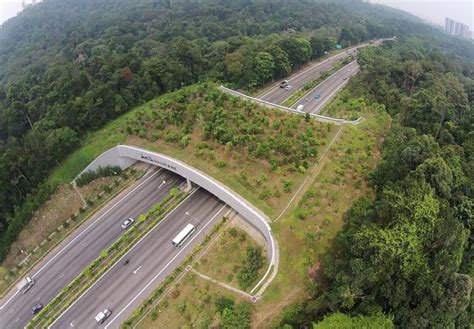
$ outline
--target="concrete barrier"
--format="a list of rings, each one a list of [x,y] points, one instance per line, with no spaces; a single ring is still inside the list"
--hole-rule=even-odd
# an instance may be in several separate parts
[[[251,291],[252,295],[259,286],[266,288],[277,272],[278,266],[276,245],[266,216],[240,196],[218,181],[206,174],[178,160],[171,157],[137,147],[125,145],[119,145],[103,153],[87,166],[74,180],[84,173],[90,171],[96,171],[99,167],[112,166],[120,166],[123,170],[137,161],[141,161],[161,167],[176,173],[181,176],[195,183],[216,196],[235,210],[244,218],[261,232],[267,243],[267,257],[269,261],[269,267],[263,277]],[[260,289],[259,294],[263,293],[264,289]]]
[[[356,120],[348,120],[329,117],[313,113],[309,113],[301,111],[288,107],[273,103],[241,93],[237,91],[233,90],[221,85],[220,90],[225,93],[255,102],[267,107],[276,109],[291,113],[303,115],[309,114],[310,116],[319,121],[333,124],[338,125],[348,124],[357,125],[364,119],[360,117]]]

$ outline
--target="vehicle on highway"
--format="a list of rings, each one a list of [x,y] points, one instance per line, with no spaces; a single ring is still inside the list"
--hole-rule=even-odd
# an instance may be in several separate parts
[[[298,111],[302,111],[304,107],[305,106],[301,104],[297,106],[296,110]]]
[[[121,226],[123,229],[127,229],[129,227],[133,224],[135,220],[133,218],[129,218],[127,219],[123,222]]]
[[[32,310],[32,314],[36,314],[40,312],[43,308],[43,304],[39,303],[34,305],[33,304]]]
[[[317,99],[319,99],[321,97],[321,93],[319,92],[318,92],[314,94],[314,98]]]
[[[184,242],[188,238],[194,233],[195,229],[195,227],[191,224],[187,224],[185,228],[172,240],[172,244],[177,247],[180,247]]]
[[[26,293],[35,283],[35,281],[31,278],[28,275],[27,277],[21,280],[17,285],[17,289],[23,293]]]
[[[347,77],[343,77],[343,80],[347,80]]]
[[[126,259],[124,263],[124,265],[128,265],[129,263],[129,259]]]
[[[284,80],[280,83],[279,87],[280,85],[280,88],[284,88],[289,85],[289,81],[288,80]]]
[[[99,324],[103,324],[107,318],[111,315],[111,310],[107,309],[104,309],[104,311],[99,312],[95,318],[96,322]]]
[[[291,85],[287,85],[284,89],[288,91],[292,89],[292,86]]]

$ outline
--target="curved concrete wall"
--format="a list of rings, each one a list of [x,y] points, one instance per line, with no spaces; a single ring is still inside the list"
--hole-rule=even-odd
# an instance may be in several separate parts
[[[270,264],[268,269],[263,277],[257,284],[252,291],[252,293],[266,280],[272,270],[274,272],[270,279],[274,277],[277,270],[276,251],[276,245],[265,215],[255,208],[239,195],[235,193],[215,179],[200,171],[176,159],[170,157],[133,146],[119,145],[103,153],[84,169],[77,177],[88,171],[95,171],[99,167],[103,167],[109,165],[114,166],[119,165],[123,170],[137,161],[149,163],[166,169],[172,171],[193,182],[215,195],[238,212],[261,232],[265,238],[267,242],[268,259]],[[268,286],[269,281],[265,283],[264,287]],[[261,288],[259,293],[263,292]]]

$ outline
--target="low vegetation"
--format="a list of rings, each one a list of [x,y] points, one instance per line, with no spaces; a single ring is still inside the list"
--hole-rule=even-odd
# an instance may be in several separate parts
[[[236,294],[202,278],[192,272],[188,272],[167,295],[162,301],[151,309],[146,317],[139,323],[137,328],[160,328],[197,327],[206,328],[210,327],[231,328],[250,328],[253,309],[247,300]],[[262,262],[258,255],[260,249],[254,240],[240,228],[232,227],[226,229],[198,261],[193,267],[198,271],[216,280],[227,283],[235,281],[226,277],[227,270],[220,271],[220,266],[229,269],[235,266],[234,273],[243,264]],[[235,245],[241,244],[245,248],[239,248]],[[222,254],[229,251],[228,255]]]
[[[97,170],[93,171],[88,171],[84,173],[76,179],[76,184],[80,187],[85,185],[98,178],[102,177],[106,177],[118,175],[122,172],[122,169],[118,166],[107,166],[105,167],[99,167]]]
[[[109,269],[116,264],[119,259],[135,244],[146,234],[151,230],[172,210],[185,198],[187,194],[177,189],[172,189],[166,197],[156,204],[145,214],[140,215],[137,220],[136,224],[131,227],[105,250],[91,263],[70,283],[38,314],[28,323],[27,328],[34,328],[40,326],[44,327],[50,325],[74,302]]]
[[[405,328],[455,327],[460,328],[470,327],[474,321],[472,285],[474,277],[473,263],[474,163],[473,131],[474,117],[472,91],[474,66],[472,60],[454,58],[459,65],[452,65],[454,56],[443,54],[452,50],[448,47],[441,48],[417,38],[390,42],[383,48],[368,47],[360,53],[361,74],[351,88],[355,94],[361,95],[367,104],[376,101],[396,118],[383,144],[380,163],[367,178],[375,193],[373,198],[363,197],[356,200],[345,218],[343,229],[339,232],[332,247],[320,263],[321,270],[313,286],[314,290],[309,299],[302,303],[293,305],[285,312],[282,323],[300,327],[308,325],[335,311],[356,315],[371,315],[382,311],[392,316],[395,325]],[[356,97],[351,106],[364,104]]]
[[[333,50],[337,43],[346,46],[370,39],[426,29],[414,19],[393,10],[355,2],[339,1],[335,4],[281,0],[249,1],[226,1],[200,0],[196,2],[182,1],[117,0],[107,1],[83,0],[79,2],[60,0],[48,0],[29,7],[0,26],[0,261],[4,258],[10,246],[33,213],[58,186],[44,183],[52,170],[81,145],[86,136],[122,114],[160,95],[200,81],[222,81],[243,88],[252,89],[274,79],[280,79],[309,61],[323,56],[325,52]]]
[[[144,171],[134,166],[117,176],[98,179],[78,189],[87,202],[86,206],[80,197],[71,185],[67,184],[60,186],[38,210],[34,213],[29,225],[22,230],[17,239],[12,245],[0,268],[0,294],[5,293],[19,277],[23,275],[48,252],[59,243],[107,202],[130,184],[143,175]]]
[[[209,250],[194,266],[197,271],[216,280],[230,285],[245,291],[249,291],[256,284],[258,279],[262,277],[268,265],[267,261],[260,245],[241,229],[233,226],[224,231],[220,237],[216,240]]]
[[[256,306],[253,318],[253,325],[265,327],[272,323],[276,325],[283,309],[295,301],[311,297],[314,290],[312,280],[317,280],[320,275],[322,258],[326,251],[330,250],[332,241],[343,226],[343,220],[353,200],[365,195],[370,197],[373,193],[365,180],[369,172],[374,168],[379,157],[379,149],[390,124],[390,119],[383,107],[376,103],[368,102],[363,107],[359,107],[355,113],[365,118],[364,122],[356,126],[347,125],[343,127],[338,137],[328,151],[323,159],[313,171],[307,188],[302,196],[296,198],[293,205],[284,216],[271,225],[280,247],[280,262],[278,275],[266,291],[262,299]],[[297,306],[285,310],[285,317],[296,312]],[[350,103],[344,105],[349,107]]]

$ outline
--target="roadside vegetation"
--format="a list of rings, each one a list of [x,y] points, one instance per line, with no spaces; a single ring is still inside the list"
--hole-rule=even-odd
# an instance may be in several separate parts
[[[70,283],[39,313],[28,323],[27,328],[45,327],[51,325],[56,319],[109,269],[116,264],[119,259],[126,253],[146,234],[151,230],[188,195],[176,188],[171,190],[160,202],[156,204],[145,214],[140,215],[137,219],[136,223],[132,226],[111,245],[101,253],[99,257],[92,262]]]
[[[278,274],[265,293],[262,300],[256,305],[252,325],[265,327],[277,324],[283,310],[296,301],[304,300],[313,294],[315,288],[311,281],[319,279],[323,255],[330,249],[334,239],[343,226],[344,218],[351,205],[352,201],[362,196],[372,197],[373,192],[369,187],[366,180],[367,175],[375,166],[379,157],[379,151],[384,137],[390,125],[390,118],[382,106],[376,103],[368,102],[365,106],[357,108],[357,114],[365,118],[364,122],[356,126],[348,125],[344,126],[334,144],[330,147],[322,161],[309,173],[310,179],[302,195],[297,198],[285,215],[271,225],[280,247],[280,262]],[[296,310],[291,306],[285,314],[291,314]]]
[[[169,328],[192,327],[207,328],[211,327],[228,328],[250,328],[252,312],[254,308],[247,299],[214,283],[207,281],[192,271],[185,274],[180,280],[157,305],[153,307],[137,327],[141,329],[154,328]],[[196,264],[192,265],[198,272],[206,275],[215,280],[238,287],[237,273],[249,273],[248,268],[249,263],[254,266],[258,263],[263,265],[264,261],[258,255],[261,248],[257,242],[243,230],[232,225],[232,222],[215,241],[211,240],[209,249],[204,245],[205,254],[198,259]],[[261,277],[264,273],[258,273]]]
[[[452,55],[450,47],[417,38],[389,42],[385,47],[363,49],[360,55],[361,73],[351,85],[355,98],[346,100],[351,104],[347,109],[356,108],[376,101],[396,118],[382,146],[381,160],[376,168],[368,177],[368,182],[375,193],[373,197],[363,197],[356,200],[344,220],[344,226],[337,235],[332,246],[319,262],[320,272],[311,285],[313,290],[306,300],[292,305],[284,313],[281,323],[295,327],[306,326],[335,311],[355,315],[373,315],[381,311],[392,317],[395,325],[405,328],[455,327],[460,328],[470,327],[474,321],[472,285],[474,276],[473,258],[474,168],[473,128],[474,117],[472,91],[474,72],[473,58]]]
[[[213,245],[205,255],[193,267],[199,272],[216,280],[230,285],[241,290],[249,292],[266,271],[268,264],[266,257],[266,252],[252,238],[241,229],[236,227],[231,227],[224,231],[222,235]]]
[[[300,89],[294,93],[286,100],[281,104],[284,106],[290,107],[294,105],[298,101],[308,92],[326,79],[344,66],[351,62],[353,60],[352,56],[339,61],[333,66],[329,70],[325,71],[316,79],[306,84]]]
[[[413,18],[394,10],[355,2],[330,3],[272,0],[254,2],[201,0],[197,2],[181,1],[116,0],[110,1],[85,0],[81,1],[49,0],[27,8],[16,17],[4,23],[0,30],[0,261],[5,258],[11,245],[31,218],[34,211],[46,201],[67,175],[47,180],[53,169],[85,143],[88,134],[135,107],[160,95],[200,81],[221,81],[236,87],[252,90],[274,79],[280,79],[311,60],[319,58],[339,44],[345,47],[365,40],[427,29]],[[83,167],[76,167],[75,174]],[[106,144],[112,144],[109,137]]]
[[[60,186],[51,196],[34,214],[29,225],[20,233],[18,239],[14,242],[0,268],[0,294],[4,294],[11,287],[13,283],[27,271],[48,252],[59,243],[106,203],[114,197],[121,191],[142,176],[145,172],[142,166],[134,166],[118,175],[104,178],[99,178],[77,189],[86,201],[86,206],[70,184]]]

